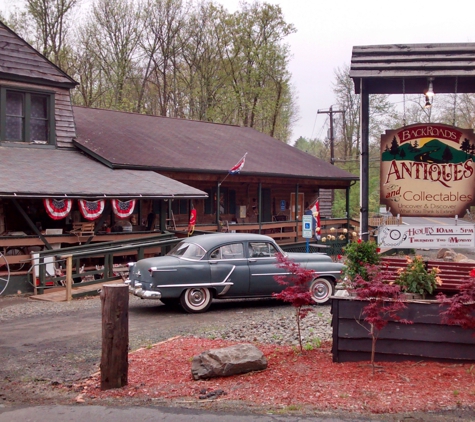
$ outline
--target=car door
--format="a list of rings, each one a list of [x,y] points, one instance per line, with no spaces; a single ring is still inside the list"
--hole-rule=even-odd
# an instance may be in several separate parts
[[[239,242],[222,245],[212,249],[209,255],[209,263],[211,274],[211,283],[216,284],[217,288],[218,297],[240,297],[249,295],[249,289],[250,279],[248,261],[244,253],[244,244]],[[222,283],[232,283],[232,285],[221,288],[218,285]]]
[[[253,241],[248,242],[248,258],[250,273],[250,296],[269,296],[273,293],[277,293],[283,290],[286,287],[281,285],[273,278],[277,275],[285,274],[285,270],[277,267],[277,260],[276,256],[279,252],[276,248],[273,243],[269,242]]]

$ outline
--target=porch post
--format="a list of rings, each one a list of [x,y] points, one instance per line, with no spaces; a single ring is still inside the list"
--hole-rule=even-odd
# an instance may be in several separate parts
[[[259,230],[259,234],[261,234],[262,222],[262,184],[263,183],[259,182],[258,187],[258,218]]]
[[[347,243],[349,238],[350,220],[350,186],[346,187],[346,210],[347,222],[346,227],[348,231],[346,237]]]
[[[369,196],[369,95],[365,87],[363,78],[361,78],[360,87],[361,109],[360,113],[361,129],[361,145],[360,168],[360,181],[361,185],[360,192],[360,238],[366,242],[369,238],[368,228]]]
[[[216,220],[217,230],[219,233],[220,229],[220,187],[221,183],[219,182],[217,183],[216,200]]]
[[[296,236],[294,240],[296,243],[298,240],[298,231],[299,225],[298,220],[299,222],[298,215],[299,195],[299,185],[297,184],[296,183],[295,201],[295,205],[294,203],[295,210],[294,214],[296,223],[296,227],[295,232],[296,232]]]
[[[159,221],[160,227],[160,232],[163,233],[165,232],[166,228],[167,208],[167,204],[164,199],[160,199],[160,217]],[[155,230],[153,226],[152,231]],[[154,211],[153,208],[152,211]]]

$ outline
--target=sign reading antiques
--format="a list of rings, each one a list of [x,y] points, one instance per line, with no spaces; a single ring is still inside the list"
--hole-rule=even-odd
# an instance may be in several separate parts
[[[475,203],[475,138],[473,130],[463,129],[441,124],[416,124],[385,132],[381,139],[381,177],[380,202],[388,207],[393,215],[410,216],[447,216],[464,215],[469,206]]]
[[[457,248],[475,247],[475,229],[473,225],[442,225],[436,226],[414,225],[387,225],[380,228],[378,235],[378,243],[380,247],[389,248],[419,248],[436,249],[444,247]]]

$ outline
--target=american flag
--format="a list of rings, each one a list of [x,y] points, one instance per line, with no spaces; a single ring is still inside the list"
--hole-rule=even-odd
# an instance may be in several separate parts
[[[245,163],[245,159],[247,154],[247,151],[246,154],[240,159],[238,163],[229,170],[229,174],[239,174],[242,169]]]

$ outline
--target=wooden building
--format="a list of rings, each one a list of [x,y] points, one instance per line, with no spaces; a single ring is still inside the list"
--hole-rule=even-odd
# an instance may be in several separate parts
[[[84,242],[110,241],[120,237],[150,236],[156,230],[174,229],[186,233],[191,205],[197,209],[197,230],[239,230],[269,232],[281,242],[299,238],[301,228],[299,224],[306,206],[318,198],[322,189],[327,193],[332,189],[348,189],[358,178],[336,167],[251,128],[72,106],[70,92],[78,84],[7,27],[0,22],[0,169],[0,251],[12,266],[27,262],[31,252],[42,248],[51,249],[53,244],[69,245]],[[111,200],[137,201],[128,225],[132,231],[124,232],[110,208]],[[45,199],[72,200],[72,209],[66,218],[56,220],[49,217],[43,203]],[[97,201],[105,199],[107,203],[101,217],[91,223],[79,211],[78,200]],[[229,175],[229,170],[245,155],[245,164],[239,174]],[[78,237],[78,224],[86,224],[88,237]],[[330,218],[331,203],[326,202],[326,217]]]

